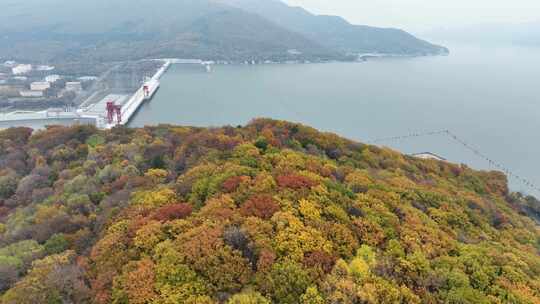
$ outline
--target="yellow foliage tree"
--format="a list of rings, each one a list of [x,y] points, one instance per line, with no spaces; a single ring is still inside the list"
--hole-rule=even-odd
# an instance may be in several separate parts
[[[140,191],[135,193],[132,198],[132,204],[144,207],[145,208],[156,208],[175,203],[178,200],[174,191],[168,188],[162,188],[162,189],[150,191]]]
[[[298,209],[300,213],[304,218],[305,219],[311,221],[320,221],[321,217],[320,212],[320,208],[312,202],[305,199],[300,199]]]

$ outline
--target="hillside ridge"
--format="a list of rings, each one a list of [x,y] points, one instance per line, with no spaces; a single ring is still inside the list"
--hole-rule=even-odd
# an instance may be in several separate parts
[[[281,18],[270,12],[263,14],[264,9],[254,9],[261,5],[245,2],[206,0],[167,0],[149,1],[107,0],[85,1],[52,0],[44,9],[39,0],[23,1],[7,0],[0,12],[0,17],[3,21],[0,25],[0,60],[15,60],[52,63],[66,61],[80,61],[103,62],[172,57],[242,62],[246,60],[273,61],[303,60],[308,61],[355,60],[358,53],[375,52],[411,55],[427,55],[444,53],[442,48],[417,39],[411,35],[399,30],[356,27],[344,22],[335,22],[339,17],[314,16],[308,13],[297,13],[298,9],[290,7],[281,2],[265,1],[260,3],[277,8],[276,12],[288,18]],[[207,33],[204,28],[215,29]]]
[[[537,199],[509,191],[506,176],[500,172],[477,171],[462,165],[410,157],[389,149],[359,143],[297,123],[267,119],[256,119],[245,126],[210,128],[164,125],[134,129],[121,127],[105,131],[88,126],[52,127],[40,132],[18,127],[0,132],[0,303],[403,303],[538,303],[540,299],[540,228],[533,218],[540,214]]]

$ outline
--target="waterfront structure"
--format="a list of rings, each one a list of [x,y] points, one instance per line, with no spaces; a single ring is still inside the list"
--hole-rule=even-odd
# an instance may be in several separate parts
[[[44,91],[32,90],[22,90],[18,93],[22,96],[21,97],[35,98],[44,97]]]
[[[122,106],[128,101],[129,97],[128,95],[113,94],[109,94],[100,100],[94,103],[78,108],[77,112],[81,117],[92,118],[96,121],[96,126],[100,128],[104,128],[107,123],[108,113],[108,104],[111,103],[115,105]]]
[[[49,89],[51,86],[50,82],[34,82],[30,84],[30,89],[33,91],[43,91]]]
[[[146,80],[141,88],[138,89],[132,96],[118,95],[109,95],[107,96],[99,102],[88,106],[79,108],[77,112],[81,117],[95,119],[97,128],[110,129],[118,125],[123,125],[127,124],[138,109],[145,101],[151,99],[160,86],[159,80],[172,64],[170,60],[163,60],[164,64],[156,73],[152,78]],[[116,115],[116,121],[114,118]]]
[[[159,79],[168,69],[172,63],[171,60],[161,60],[163,65],[152,78],[146,80],[142,87],[139,88],[132,96],[111,94],[97,102],[86,102],[75,111],[68,109],[64,110],[52,109],[38,112],[18,111],[0,115],[0,129],[16,126],[30,126],[37,129],[42,128],[49,124],[60,124],[64,125],[81,124],[91,124],[103,129],[109,129],[119,125],[125,125],[136,112],[139,107],[147,100],[151,99],[158,89],[160,85]],[[27,97],[42,97],[43,92],[39,91],[23,90],[20,95]],[[80,82],[68,82],[65,89],[81,90],[82,87]],[[107,109],[107,105],[115,107],[113,115],[116,115],[116,119],[108,120],[109,112]]]
[[[287,50],[287,53],[291,55],[302,55],[302,52],[299,51],[295,49],[291,49]]]
[[[55,67],[53,66],[44,65],[40,65],[36,67],[36,70],[39,71],[50,71],[55,69]]]
[[[59,75],[50,75],[45,77],[45,81],[50,83],[54,83],[61,79],[61,76]]]
[[[0,95],[9,96],[16,96],[18,92],[25,89],[25,86],[21,84],[1,84],[0,82]]]
[[[7,60],[9,61],[5,61],[3,65],[8,68],[12,68],[16,66],[18,64],[14,61]]]
[[[167,59],[155,59],[153,60],[165,61],[163,62],[168,62],[171,64],[203,64],[204,61],[200,59],[188,59],[174,58],[171,58]]]
[[[33,128],[34,129],[42,129],[48,125],[63,125],[67,126],[84,124],[95,125],[95,119],[80,117],[77,113],[64,110],[65,109],[50,109],[45,111],[17,111],[6,113],[0,113],[0,130],[16,126]]]
[[[98,77],[94,76],[85,76],[77,78],[79,81],[94,81],[98,79]]]
[[[25,74],[30,72],[33,68],[31,64],[20,64],[12,68],[12,74],[17,75]]]
[[[67,82],[65,88],[66,90],[71,91],[78,91],[76,92],[82,91],[82,86],[81,82]]]

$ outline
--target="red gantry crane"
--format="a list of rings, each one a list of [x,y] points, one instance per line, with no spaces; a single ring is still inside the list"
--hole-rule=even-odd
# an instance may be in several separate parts
[[[149,97],[150,93],[149,91],[149,87],[148,85],[144,85],[143,88],[144,95],[145,97]]]
[[[114,122],[114,117],[116,113],[117,122],[118,126],[122,121],[121,105],[116,105],[115,103],[111,101],[112,102],[107,102],[106,106],[108,123],[111,124]]]

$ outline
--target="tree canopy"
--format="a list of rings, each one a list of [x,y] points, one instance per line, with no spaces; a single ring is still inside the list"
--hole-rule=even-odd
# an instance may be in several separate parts
[[[104,132],[88,126],[54,127],[34,132],[23,128],[0,131],[0,303],[230,303],[234,304],[299,303],[540,303],[540,227],[536,221],[539,202],[534,198],[509,191],[504,173],[471,170],[467,166],[432,160],[416,159],[388,149],[358,143],[299,124],[258,118],[244,127],[200,128],[163,125],[139,129],[119,128]]]

